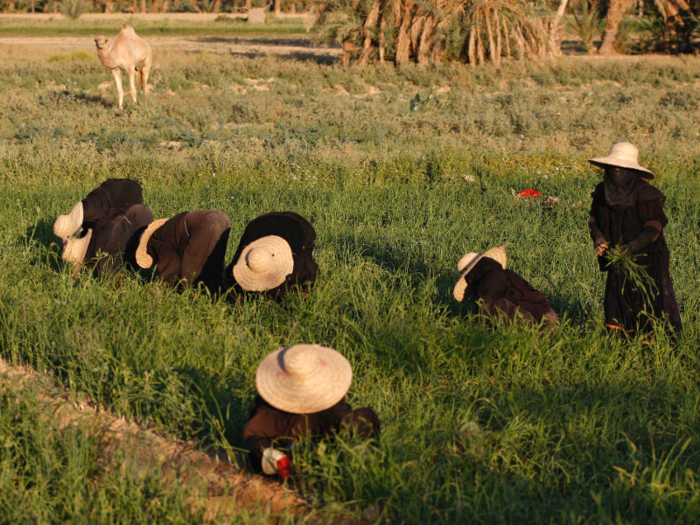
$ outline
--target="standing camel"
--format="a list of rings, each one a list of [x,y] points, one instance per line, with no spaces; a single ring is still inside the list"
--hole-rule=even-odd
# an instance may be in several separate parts
[[[109,40],[102,35],[95,39],[98,55],[104,66],[112,70],[116,83],[119,97],[119,110],[123,107],[124,94],[121,77],[121,70],[125,71],[129,77],[131,98],[136,102],[137,96],[135,81],[135,73],[139,72],[140,82],[140,88],[144,91],[144,95],[148,95],[147,86],[148,77],[152,62],[152,54],[150,45],[136,34],[133,28],[129,24],[124,24],[121,31],[107,47]]]

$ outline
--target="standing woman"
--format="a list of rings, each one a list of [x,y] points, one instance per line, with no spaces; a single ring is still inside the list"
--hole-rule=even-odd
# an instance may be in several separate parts
[[[670,256],[663,230],[668,221],[663,209],[666,198],[660,191],[647,183],[645,179],[653,179],[654,175],[647,169],[638,164],[638,149],[630,143],[624,142],[613,145],[609,157],[589,159],[592,164],[605,170],[603,180],[592,193],[592,205],[590,213],[589,228],[601,270],[608,273],[604,302],[606,328],[610,330],[630,333],[652,331],[652,326],[646,312],[669,323],[675,332],[680,332],[682,325],[679,310],[670,276],[669,267]],[[627,253],[633,255],[637,263],[646,269],[655,285],[646,290],[641,290],[630,274],[611,265],[606,256],[606,251],[612,248],[620,248]]]
[[[280,298],[293,286],[310,286],[316,279],[318,266],[313,257],[316,235],[314,228],[306,219],[293,212],[272,212],[257,217],[246,226],[238,247],[231,263],[226,269],[223,277],[225,289],[240,291],[265,293],[271,299]]]
[[[162,219],[152,222],[141,235],[135,257],[138,265],[146,270],[155,264],[158,276],[169,286],[181,280],[187,288],[201,283],[212,292],[217,292],[220,288],[224,265],[224,259],[231,226],[229,218],[224,212],[217,210],[206,210],[181,213],[170,219]]]

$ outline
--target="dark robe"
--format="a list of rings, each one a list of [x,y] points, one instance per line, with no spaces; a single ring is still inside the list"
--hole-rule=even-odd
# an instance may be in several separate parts
[[[534,288],[514,271],[502,268],[498,262],[488,257],[480,259],[476,264],[464,277],[467,283],[466,293],[473,294],[482,314],[489,316],[504,316],[511,322],[521,315],[524,320],[534,324],[539,323],[544,320],[550,325],[555,325],[558,321],[556,314],[543,294]]]
[[[231,289],[237,293],[244,291],[236,282],[233,276],[233,268],[238,261],[244,248],[254,241],[264,237],[274,235],[285,239],[289,244],[293,255],[294,265],[292,273],[288,275],[286,281],[276,288],[263,292],[271,298],[281,297],[294,285],[310,285],[316,280],[318,267],[313,257],[313,250],[315,246],[316,233],[312,225],[304,218],[294,212],[272,212],[258,217],[251,221],[246,227],[232,261],[225,270],[223,278],[225,289]]]
[[[305,438],[319,439],[336,433],[344,426],[355,429],[362,440],[371,437],[378,438],[380,433],[380,422],[375,412],[369,408],[361,408],[354,410],[343,399],[335,405],[323,411],[311,414],[294,414],[278,410],[270,405],[258,395],[249,410],[249,421],[244,425],[243,438],[248,441],[249,457],[252,468],[257,472],[262,472],[262,454],[265,449],[273,446],[283,452],[292,460],[292,445],[299,440]]]
[[[667,320],[675,331],[681,331],[682,325],[679,310],[670,276],[670,255],[662,228],[669,222],[663,210],[665,195],[642,179],[638,178],[631,207],[628,199],[610,204],[606,198],[606,181],[599,184],[593,192],[589,223],[590,233],[596,247],[607,241],[610,248],[625,246],[635,257],[638,264],[645,267],[655,283],[655,289],[640,290],[628,275],[611,267],[604,254],[598,258],[600,269],[608,272],[604,301],[606,327],[610,329],[630,332],[651,330],[652,326],[644,312],[645,308],[658,318]],[[652,298],[649,305],[647,298]]]
[[[181,213],[167,221],[163,226],[154,231],[148,242],[147,252],[153,259],[159,277],[169,285],[181,280],[186,286],[202,284],[214,293],[221,288],[221,278],[223,271],[225,254],[231,227],[230,220],[224,212],[217,210],[206,210]]]
[[[153,220],[153,215],[150,209],[142,204],[136,204],[122,212],[114,208],[109,209],[94,224],[92,236],[86,254],[85,260],[87,268],[94,268],[97,275],[112,275],[125,263],[133,268],[137,268],[135,256],[141,233]]]
[[[94,229],[97,222],[108,212],[113,209],[123,214],[132,206],[138,204],[143,204],[142,189],[139,183],[133,180],[127,179],[108,179],[97,188],[90,192],[86,198],[82,200],[83,208],[83,230]]]

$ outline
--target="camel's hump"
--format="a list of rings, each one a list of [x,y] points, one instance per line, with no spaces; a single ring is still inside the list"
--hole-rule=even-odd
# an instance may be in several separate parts
[[[128,24],[125,23],[122,28],[122,32],[128,32],[136,34],[135,33],[135,29],[134,31],[133,27]]]

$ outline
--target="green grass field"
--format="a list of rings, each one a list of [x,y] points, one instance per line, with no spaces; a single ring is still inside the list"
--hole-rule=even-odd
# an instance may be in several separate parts
[[[176,20],[145,20],[127,16],[110,20],[97,20],[43,19],[39,20],[17,19],[0,19],[0,37],[41,37],[64,36],[96,36],[101,34],[108,35],[118,33],[125,22],[131,24],[140,36],[199,36],[204,35],[277,36],[306,34],[303,18],[273,18],[266,24],[248,25],[243,18],[235,19],[223,14],[219,21]]]
[[[90,395],[113,412],[153,425],[169,436],[197,439],[203,447],[239,448],[257,364],[269,351],[298,342],[332,345],[350,359],[355,372],[350,404],[375,407],[384,426],[380,446],[370,449],[349,439],[304,451],[296,463],[304,469],[303,490],[316,507],[342,508],[380,523],[697,523],[700,517],[699,304],[700,162],[700,59],[566,60],[488,68],[351,68],[281,59],[169,53],[155,57],[154,94],[118,112],[113,82],[105,92],[97,88],[112,77],[97,60],[53,60],[51,51],[34,54],[17,49],[0,61],[0,331],[0,354],[53,375],[70,389]],[[232,219],[230,258],[246,223],[261,212],[291,210],[304,214],[317,228],[320,277],[310,298],[292,295],[280,305],[253,298],[236,304],[200,293],[175,293],[144,273],[102,282],[84,274],[73,282],[52,236],[52,221],[107,177],[131,177],[143,184],[145,201],[158,218],[193,209],[221,208]],[[636,143],[665,195],[672,274],[686,329],[675,345],[661,334],[650,343],[612,339],[602,329],[603,276],[597,269],[586,225],[590,194],[601,175],[585,161],[623,138]],[[0,522],[200,522],[181,504],[186,494],[166,492],[156,479],[132,479],[102,468],[89,437],[41,428],[29,398],[0,397]],[[564,323],[554,338],[532,330],[502,327],[491,332],[474,318],[474,305],[456,303],[451,294],[457,260],[468,251],[481,251],[508,241],[509,265],[546,294]],[[528,187],[562,199],[550,211],[513,195]],[[104,512],[92,515],[77,501],[99,502]]]

